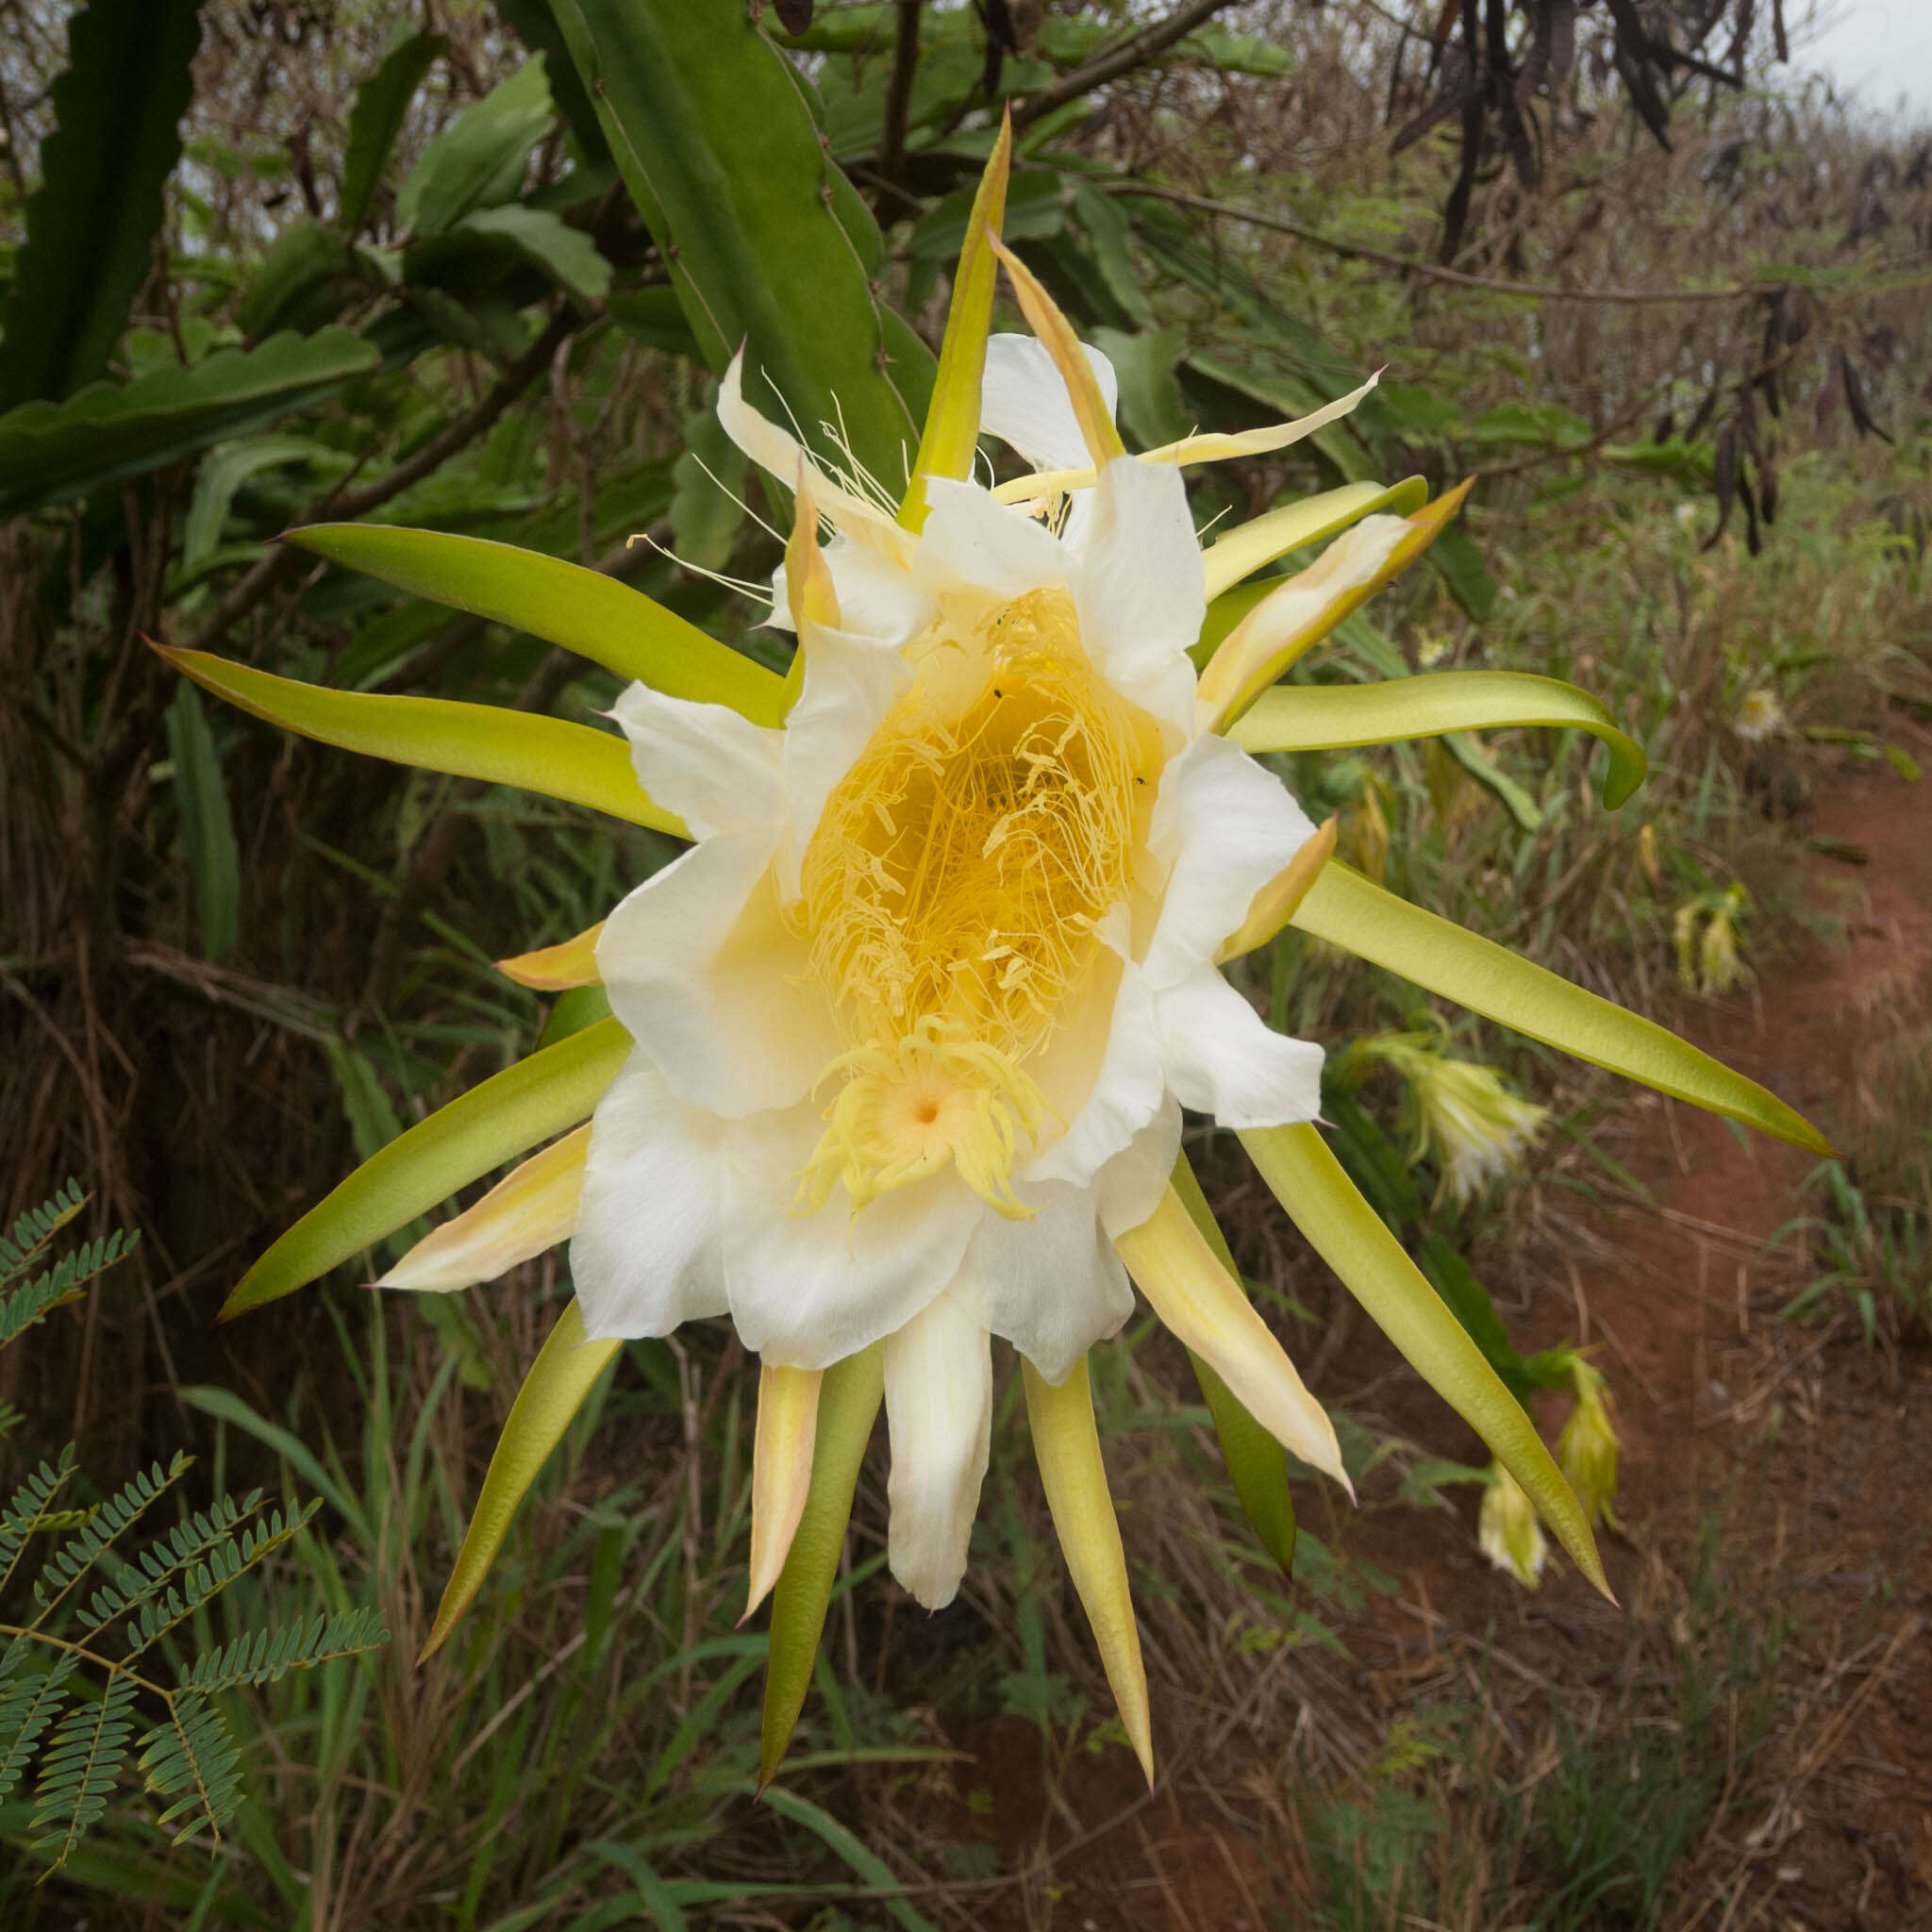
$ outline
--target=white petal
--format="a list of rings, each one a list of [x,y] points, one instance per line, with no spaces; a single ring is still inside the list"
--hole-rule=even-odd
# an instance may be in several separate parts
[[[611,714],[630,741],[632,763],[639,779],[655,801],[678,814],[696,838],[722,831],[747,832],[777,824],[784,806],[779,772],[782,733],[754,724],[728,706],[675,698],[634,682],[619,697]]]
[[[804,849],[816,828],[828,797],[868,742],[912,674],[898,650],[846,632],[823,629],[806,621],[806,670],[800,695],[787,720],[782,765],[789,802],[788,823],[777,858],[779,892],[787,905],[798,898]]]
[[[1091,510],[1070,547],[1078,549],[1074,589],[1084,645],[1098,667],[1115,687],[1162,719],[1192,735],[1194,671],[1185,653],[1198,639],[1206,608],[1200,554],[1179,470],[1122,457],[1106,465],[1091,494]]]
[[[592,1338],[665,1336],[687,1321],[727,1311],[720,1245],[725,1178],[724,1145],[730,1126],[704,1109],[685,1106],[641,1053],[634,1054],[595,1109],[570,1265],[588,1335]]]
[[[1024,1184],[1058,1179],[1084,1187],[1157,1116],[1166,1094],[1151,991],[1141,970],[1128,962],[1123,966],[1113,1007],[1106,1051],[1091,1091],[1062,1134],[1022,1170],[1022,1199],[1029,1198]]]
[[[1032,335],[1002,333],[989,337],[982,386],[980,431],[1004,441],[1037,470],[1084,469],[1091,462],[1064,383],[1046,348]],[[1110,418],[1115,413],[1119,382],[1109,360],[1095,347],[1082,344],[1100,387]]]
[[[911,553],[914,538],[878,507],[840,485],[806,452],[795,437],[764,417],[742,398],[743,349],[740,349],[720,383],[717,407],[719,422],[734,443],[790,491],[797,486],[801,461],[806,464],[813,503],[842,531],[872,547],[904,561]]]
[[[840,608],[840,625],[842,631],[887,645],[902,646],[929,626],[937,613],[932,598],[903,562],[841,535],[835,535],[822,549]],[[791,628],[785,567],[782,563],[774,571],[774,628]]]
[[[1180,1105],[1171,1095],[1128,1146],[1108,1162],[1093,1183],[1101,1225],[1109,1241],[1147,1221],[1164,1198],[1180,1152],[1183,1123]]]
[[[1324,1052],[1320,1045],[1277,1034],[1263,1023],[1249,1004],[1210,963],[1156,996],[1156,1012],[1167,1084],[1184,1106],[1210,1114],[1226,1129],[1245,1129],[1312,1121],[1319,1116]]]
[[[891,1441],[889,1559],[892,1574],[925,1608],[935,1611],[953,1600],[965,1569],[971,1530],[989,1457],[992,1400],[990,1340],[986,1329],[943,1292],[909,1323],[886,1338],[884,1356],[885,1399]]]
[[[1022,1196],[1036,1212],[1024,1222],[989,1214],[974,1235],[949,1294],[981,1325],[1012,1343],[1051,1382],[1062,1381],[1087,1348],[1118,1331],[1132,1311],[1133,1298],[1127,1276],[1099,1222],[1095,1191],[1055,1181],[1024,1186]]]
[[[1196,740],[1164,767],[1150,826],[1149,844],[1171,870],[1160,915],[1141,966],[1157,990],[1172,985],[1215,956],[1222,943],[1241,927],[1256,893],[1278,874],[1315,829],[1278,778],[1227,740],[1209,735]]]
[[[628,895],[607,921],[595,955],[613,1010],[684,1100],[730,1118],[798,1102],[841,1047],[827,1004],[809,976],[806,943],[784,922],[770,864],[771,841],[725,834],[704,841]]]
[[[810,1102],[783,1113],[743,1122],[734,1136],[724,1252],[725,1277],[734,1320],[744,1346],[776,1364],[809,1369],[828,1366],[902,1326],[930,1303],[954,1276],[974,1227],[991,1211],[949,1171],[882,1194],[855,1217],[841,1187],[815,1213],[792,1213],[799,1175],[823,1131],[822,1108]]]
[[[1000,505],[979,485],[952,479],[927,478],[929,512],[913,567],[918,579],[933,595],[964,591],[1000,604],[1044,586],[1067,583],[1071,558],[1052,533],[1018,510]]]

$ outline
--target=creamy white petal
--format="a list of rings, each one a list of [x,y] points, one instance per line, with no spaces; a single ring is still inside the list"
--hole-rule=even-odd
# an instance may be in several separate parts
[[[672,697],[635,681],[620,695],[610,714],[630,741],[632,764],[640,782],[658,803],[675,812],[699,840],[720,831],[747,832],[776,825],[783,810],[783,790],[779,774],[783,732],[757,725],[727,706]]]
[[[1180,471],[1123,457],[1106,465],[1091,494],[1091,510],[1067,546],[1078,557],[1072,582],[1085,647],[1109,682],[1158,716],[1191,736],[1195,674],[1185,653],[1198,639],[1206,608],[1200,555]]]
[[[933,598],[903,563],[839,533],[822,549],[840,608],[840,628],[845,632],[886,645],[901,647],[928,627],[937,613]],[[781,562],[773,573],[774,609],[770,624],[775,628],[791,628],[785,566]]]
[[[1053,534],[1019,511],[1000,505],[977,484],[950,479],[927,478],[929,512],[913,566],[916,578],[933,595],[966,593],[989,603],[1004,603],[1036,589],[1068,582],[1072,559]]]
[[[822,1108],[809,1101],[801,1107],[739,1123],[731,1142],[731,1174],[724,1243],[724,1274],[735,1324],[744,1345],[775,1364],[810,1369],[827,1366],[903,1326],[951,1281],[978,1221],[992,1213],[950,1170],[880,1195],[855,1217],[841,1187],[812,1214],[792,1213],[800,1174],[823,1129]]]
[[[1184,1106],[1211,1115],[1226,1129],[1245,1129],[1312,1121],[1319,1116],[1324,1052],[1319,1045],[1274,1033],[1210,963],[1155,996],[1155,1007],[1166,1083]]]
[[[1024,1185],[1023,1197],[1036,1212],[1024,1222],[989,1214],[976,1231],[950,1290],[951,1296],[979,1324],[1010,1342],[1052,1383],[1062,1381],[1087,1348],[1118,1331],[1133,1309],[1129,1281],[1098,1218],[1096,1191],[1059,1181]]]
[[[889,1486],[889,1562],[894,1577],[928,1610],[943,1607],[956,1594],[966,1565],[971,1530],[989,1457],[992,1400],[990,1340],[987,1329],[943,1291],[912,1320],[885,1339],[884,1385],[891,1445]]]
[[[1123,965],[1113,1007],[1106,1051],[1090,1094],[1059,1136],[1021,1171],[1023,1199],[1027,1185],[1056,1179],[1084,1187],[1158,1115],[1166,1092],[1155,1022],[1153,993],[1140,969],[1128,961]]]
[[[800,695],[788,718],[782,761],[790,811],[776,859],[778,889],[785,904],[798,898],[803,855],[831,792],[867,743],[912,675],[899,651],[848,632],[819,627],[808,619],[805,630],[806,670]]]
[[[841,1046],[829,1010],[808,974],[806,944],[783,920],[771,864],[772,838],[724,835],[706,840],[627,896],[607,922],[595,953],[613,1011],[686,1101],[729,1118],[799,1102]]]
[[[795,489],[803,461],[815,506],[841,531],[887,555],[903,560],[910,556],[914,538],[880,508],[837,482],[806,450],[791,432],[773,423],[745,401],[742,391],[743,348],[740,348],[720,383],[717,406],[719,421],[733,443],[789,490]]]
[[[1091,462],[1064,383],[1045,346],[1031,335],[1000,333],[988,339],[981,399],[981,431],[1004,441],[1037,470],[1080,469]],[[1082,344],[1099,385],[1110,419],[1116,412],[1118,379],[1109,359],[1092,345]]]
[[[730,1124],[680,1101],[641,1052],[633,1054],[596,1108],[569,1263],[589,1337],[663,1337],[688,1320],[721,1314],[728,1309],[719,1249],[726,1174],[724,1149]]]
[[[1148,839],[1158,859],[1170,868],[1166,896],[1141,967],[1156,990],[1174,985],[1206,960],[1212,960],[1223,941],[1241,927],[1256,893],[1277,874],[1314,832],[1313,824],[1276,777],[1229,741],[1211,735],[1197,739],[1168,764],[1161,774]]]
[[[1123,1151],[1108,1161],[1093,1182],[1101,1226],[1109,1241],[1145,1222],[1161,1203],[1181,1151],[1182,1115],[1180,1104],[1171,1095],[1164,1099],[1155,1117]]]

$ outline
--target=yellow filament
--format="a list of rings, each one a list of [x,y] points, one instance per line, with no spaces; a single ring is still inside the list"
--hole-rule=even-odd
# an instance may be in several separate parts
[[[830,798],[804,856],[801,900],[793,912],[850,1050],[825,1071],[846,1083],[827,1113],[828,1130],[802,1180],[802,1205],[819,1206],[841,1176],[856,1207],[951,1159],[963,1178],[1002,1212],[1024,1213],[1009,1184],[1021,1136],[1037,1137],[1043,1103],[1019,1064],[1044,1041],[1096,947],[1098,923],[1126,895],[1159,756],[1149,725],[1093,672],[1081,648],[1072,602],[1062,591],[1043,590],[1002,607],[965,637],[937,636],[918,658],[925,671],[894,706]],[[937,1110],[917,1118],[908,1094]]]

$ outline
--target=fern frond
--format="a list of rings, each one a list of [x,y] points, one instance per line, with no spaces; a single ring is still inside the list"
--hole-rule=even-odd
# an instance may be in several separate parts
[[[0,1801],[8,1797],[24,1777],[38,1740],[67,1700],[67,1682],[78,1665],[77,1654],[69,1651],[58,1655],[45,1675],[16,1678],[0,1690]]]
[[[40,1610],[33,1622],[38,1628],[110,1545],[188,1471],[193,1458],[177,1450],[165,1473],[158,1463],[135,1477],[97,1508],[84,1531],[64,1545],[47,1563],[35,1582],[34,1596]]]
[[[24,1412],[10,1402],[0,1401],[0,1436],[4,1436],[21,1425],[25,1419]]]
[[[378,1610],[367,1607],[333,1615],[319,1615],[311,1625],[255,1633],[197,1658],[181,1679],[182,1692],[210,1692],[273,1683],[291,1670],[312,1668],[339,1658],[373,1650],[388,1640]]]
[[[223,1495],[205,1512],[194,1512],[141,1552],[136,1561],[119,1563],[112,1572],[112,1584],[97,1589],[81,1614],[84,1628],[93,1630],[152,1597],[160,1587],[212,1549],[231,1540],[236,1526],[260,1507],[262,1492],[257,1489],[241,1500]]]
[[[206,1824],[215,1839],[234,1812],[240,1788],[239,1749],[218,1711],[198,1695],[188,1691],[174,1698],[170,1717],[144,1735],[140,1764],[149,1791],[163,1796],[181,1794],[156,1820],[164,1828],[188,1816],[190,1822],[174,1834],[176,1844]]]
[[[138,1687],[133,1676],[119,1671],[111,1673],[98,1702],[75,1706],[62,1720],[41,1761],[32,1825],[34,1852],[54,1851],[57,1870],[75,1850],[83,1833],[104,1814],[115,1779],[127,1756],[133,1729],[131,1710]]]
[[[0,1517],[0,1592],[4,1591],[29,1536],[42,1526],[49,1502],[74,1473],[75,1448],[71,1442],[63,1449],[58,1467],[44,1463],[15,1491]]]
[[[249,1526],[239,1541],[225,1540],[184,1572],[179,1591],[172,1586],[142,1602],[138,1616],[125,1627],[129,1662],[246,1571],[298,1534],[321,1507],[319,1498],[297,1509],[274,1511],[265,1521]]]
[[[29,1284],[11,1292],[0,1304],[0,1346],[6,1345],[56,1307],[76,1298],[84,1285],[130,1253],[139,1238],[118,1230],[74,1249]]]
[[[44,1203],[19,1217],[11,1231],[11,1240],[0,1235],[0,1287],[25,1271],[55,1233],[74,1219],[89,1198],[72,1177]]]

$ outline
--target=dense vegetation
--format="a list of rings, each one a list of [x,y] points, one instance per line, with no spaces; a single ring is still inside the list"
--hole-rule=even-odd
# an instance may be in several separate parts
[[[242,1758],[233,1827],[186,1845],[128,1779],[87,1839],[62,1841],[0,1785],[0,1905],[12,1922],[539,1926],[1017,1923],[1041,1875],[999,1868],[986,1779],[951,1757],[1016,1717],[1033,1727],[1050,1804],[1104,1774],[1115,1730],[1014,1446],[1009,1399],[966,1594],[938,1624],[899,1617],[886,1581],[839,1597],[804,1752],[754,1809],[760,1632],[740,1628],[753,1371],[722,1324],[629,1348],[579,1418],[449,1657],[413,1667],[486,1457],[559,1290],[554,1255],[469,1296],[372,1299],[346,1278],[215,1335],[207,1322],[244,1265],[355,1159],[577,1016],[504,980],[490,962],[581,931],[675,849],[654,834],[301,742],[198,697],[142,641],[194,646],[337,690],[481,699],[566,716],[608,707],[616,682],[560,649],[275,541],[292,524],[364,519],[504,539],[620,576],[774,667],[784,652],[738,584],[768,581],[780,517],[708,413],[722,362],[745,336],[768,389],[894,481],[923,406],[970,194],[1004,96],[1021,135],[1006,234],[1118,370],[1130,444],[1297,415],[1387,370],[1361,409],[1294,449],[1203,473],[1198,524],[1343,481],[1480,477],[1466,518],[1305,675],[1338,681],[1448,665],[1542,671],[1597,692],[1653,760],[1640,799],[1607,814],[1586,775],[1591,743],[1541,730],[1286,762],[1284,774],[1360,868],[1641,1010],[1732,990],[1803,926],[1794,872],[1820,774],[1864,760],[1917,771],[1888,721],[1932,715],[1925,531],[1932,506],[1932,142],[1869,126],[1788,66],[1776,7],[1233,5],[795,5],[598,0],[6,0],[0,71],[0,1121],[9,1224],[77,1174],[138,1248],[0,1357],[0,1495],[76,1439],[111,1527],[130,1473],[188,1448],[212,1463],[209,1545],[227,1533],[230,1488],[308,1495],[178,1620]],[[1388,1579],[1329,1518],[1306,1525],[1291,1587],[1210,1486],[1225,1482],[1177,1354],[1146,1337],[1115,1353],[1101,1402],[1177,1780],[1296,1776],[1297,1900],[1346,1925],[1437,1907],[1556,1924],[1656,1923],[1711,1812],[1774,1719],[1756,1695],[1775,1633],[1733,1607],[1718,1545],[1689,1554],[1667,1659],[1672,1731],[1594,1732],[1571,1711],[1541,1810],[1517,1795],[1477,1704],[1385,1722],[1356,1708],[1348,1638]],[[1405,1084],[1387,1058],[1338,1057],[1332,1109],[1386,1213],[1496,1357],[1538,1382],[1507,1332],[1569,1240],[1564,1203],[1625,1178],[1598,1129],[1609,1090],[1291,933],[1247,969],[1271,1018],[1337,1042],[1444,1026],[1556,1115],[1531,1170],[1462,1200],[1410,1153]],[[1891,1346],[1927,1325],[1928,1160],[1907,1055],[1893,1095],[1819,1191],[1809,1307]],[[1229,1195],[1238,1258],[1342,1422],[1365,1496],[1399,1520],[1473,1477],[1454,1432],[1418,1441],[1348,1366],[1340,1296],[1282,1226]],[[254,1632],[322,1660],[381,1626],[389,1646],[305,1674],[246,1668]],[[722,209],[685,158],[758,144],[750,191]],[[883,1481],[867,1476],[847,1557],[851,1581],[882,1569]],[[1612,1816],[1594,1768],[1642,1750],[1642,1793]],[[652,142],[658,200],[641,206],[611,132]],[[16,1504],[18,1542],[84,1525]],[[1449,1815],[1510,1851],[1472,1868]]]

